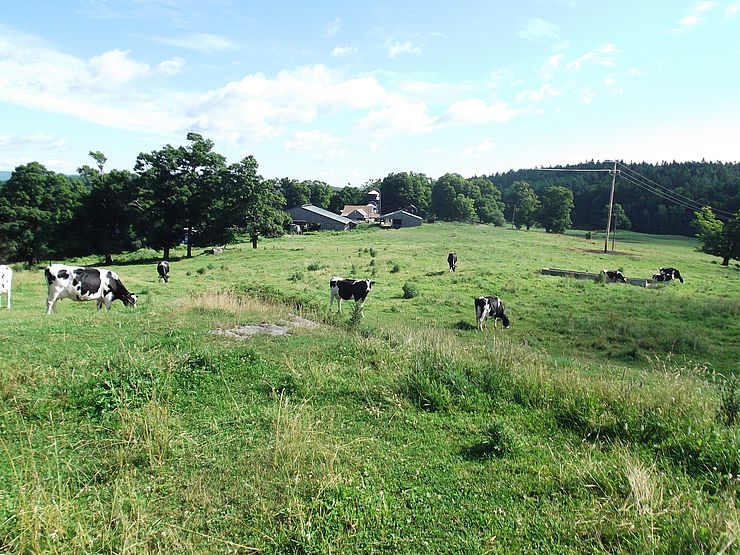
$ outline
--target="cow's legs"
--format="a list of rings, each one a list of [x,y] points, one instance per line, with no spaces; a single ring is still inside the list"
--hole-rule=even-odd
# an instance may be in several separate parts
[[[58,295],[56,294],[51,294],[48,296],[47,303],[47,310],[46,314],[49,315],[53,312],[56,313],[58,312],[56,305],[56,303],[58,299]]]

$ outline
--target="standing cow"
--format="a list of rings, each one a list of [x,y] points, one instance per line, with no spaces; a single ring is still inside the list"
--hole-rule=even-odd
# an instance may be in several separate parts
[[[170,269],[168,261],[162,260],[157,265],[157,270],[159,277],[164,283],[168,283],[169,277],[169,271]]]
[[[674,268],[666,267],[661,267],[659,270],[659,274],[665,278],[657,281],[669,281],[677,279],[682,283],[684,283],[684,280],[680,273],[678,269]]]
[[[456,270],[457,262],[457,256],[455,252],[451,252],[450,254],[449,252],[447,259],[449,267],[449,270],[454,272]]]
[[[115,272],[103,268],[69,266],[60,264],[52,264],[46,268],[45,275],[48,285],[47,314],[51,314],[52,310],[57,313],[56,302],[60,299],[70,298],[77,301],[86,301],[95,300],[99,311],[104,303],[109,311],[114,300],[121,300],[125,306],[136,306],[137,296],[128,291]]]
[[[8,266],[4,265],[0,265],[0,306],[2,306],[2,294],[5,293],[7,297],[7,308],[10,309],[11,307],[11,290],[13,270]]]
[[[485,322],[490,317],[494,323],[494,330],[496,327],[496,320],[499,319],[502,321],[504,328],[508,328],[510,324],[510,320],[506,314],[503,302],[497,296],[483,296],[475,299],[475,303],[476,317],[479,330],[483,331]]]
[[[342,300],[353,300],[360,305],[361,312],[366,298],[375,282],[368,279],[358,280],[351,280],[338,277],[333,277],[330,281],[330,309],[333,304],[334,298],[338,298],[338,312],[341,313],[341,306]]]

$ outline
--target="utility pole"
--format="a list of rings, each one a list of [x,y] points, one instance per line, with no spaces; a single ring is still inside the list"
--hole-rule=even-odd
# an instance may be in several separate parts
[[[608,243],[611,224],[612,215],[615,184],[617,173],[617,162],[615,159],[614,166],[612,172],[612,181],[609,204],[606,232],[604,249],[604,253],[607,253],[608,249]]]

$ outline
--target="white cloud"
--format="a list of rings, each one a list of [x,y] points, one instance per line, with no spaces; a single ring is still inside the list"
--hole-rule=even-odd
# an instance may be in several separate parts
[[[546,62],[541,65],[539,72],[540,77],[545,80],[549,80],[553,78],[557,70],[561,67],[561,63],[563,59],[564,55],[562,54],[555,54],[557,55],[550,56]]]
[[[115,90],[129,83],[149,76],[153,69],[147,64],[135,60],[130,57],[128,52],[115,49],[91,58],[84,69],[78,73],[78,81],[83,89],[100,91]]]
[[[389,58],[395,58],[402,54],[415,54],[420,55],[422,52],[421,48],[408,41],[403,42],[399,41],[388,40],[386,43],[386,48]]]
[[[286,151],[293,152],[303,151],[326,150],[338,145],[338,139],[320,130],[312,130],[310,131],[297,132],[293,134],[293,138],[284,142],[284,147]]]
[[[222,36],[206,33],[196,33],[180,37],[155,37],[154,40],[160,43],[185,49],[207,53],[237,49],[239,46],[237,42]]]
[[[26,137],[12,136],[4,135],[0,134],[0,151],[14,152],[26,148],[31,147],[46,150],[58,150],[66,147],[66,141],[62,138],[46,134],[34,134]]]
[[[703,14],[717,8],[717,2],[712,0],[701,0],[694,4],[687,14],[680,19],[678,23],[679,27],[669,30],[674,33],[704,24]]]
[[[616,66],[616,59],[615,59],[619,52],[615,45],[611,43],[607,43],[567,63],[566,68],[573,70],[580,70],[585,64],[593,64],[605,66]]]
[[[428,114],[426,105],[420,102],[400,100],[392,104],[373,111],[361,120],[357,126],[358,130],[370,133],[379,139],[389,137],[401,133],[420,133],[432,131],[433,120]]]
[[[734,20],[740,13],[740,2],[731,2],[726,8],[725,12],[725,16],[727,19]]]
[[[505,122],[510,120],[517,115],[517,111],[511,108],[505,103],[501,102],[497,103],[488,103],[479,99],[469,99],[463,101],[457,102],[450,106],[447,110],[436,122],[442,125],[456,125],[475,124],[496,123]]]
[[[581,98],[581,103],[584,104],[591,104],[592,101],[595,95],[594,94],[592,90],[589,89],[585,91],[584,92]]]
[[[536,90],[528,90],[520,92],[517,96],[517,100],[526,100],[530,102],[539,102],[547,98],[558,96],[563,93],[549,84],[545,84]]]
[[[332,56],[338,58],[343,57],[347,57],[353,55],[357,53],[357,49],[354,47],[342,47],[336,46],[332,52]]]
[[[562,38],[561,34],[561,30],[558,25],[537,17],[533,17],[528,19],[523,28],[516,34],[520,38],[526,40],[549,45],[558,49],[562,49],[568,47],[568,41]]]
[[[330,37],[336,34],[341,28],[341,19],[336,17],[333,21],[328,24],[324,32],[325,37]]]

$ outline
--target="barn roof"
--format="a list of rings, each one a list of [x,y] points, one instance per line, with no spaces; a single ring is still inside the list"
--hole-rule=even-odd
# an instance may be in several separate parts
[[[346,216],[350,214],[355,211],[358,211],[362,213],[367,217],[371,217],[374,209],[374,205],[345,205],[342,211],[342,216]]]
[[[380,216],[380,219],[386,219],[393,218],[393,216],[398,216],[402,215],[406,217],[422,221],[424,219],[416,215],[410,213],[404,210],[397,210]]]
[[[354,223],[348,218],[339,215],[311,204],[307,204],[300,207],[302,209],[346,225]]]

